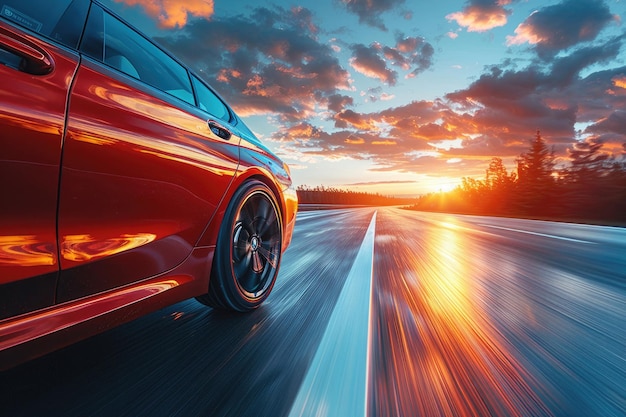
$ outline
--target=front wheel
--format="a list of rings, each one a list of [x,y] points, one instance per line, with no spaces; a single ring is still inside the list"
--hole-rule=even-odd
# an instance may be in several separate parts
[[[229,309],[244,312],[256,308],[269,296],[278,272],[282,251],[282,224],[278,205],[270,189],[263,182],[251,180],[246,182],[237,190],[228,207],[220,229],[212,268],[208,294],[198,297],[199,301],[213,307]]]

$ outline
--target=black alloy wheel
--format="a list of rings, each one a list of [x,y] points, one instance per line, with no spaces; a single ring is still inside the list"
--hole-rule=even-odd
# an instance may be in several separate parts
[[[245,312],[256,308],[269,296],[278,272],[282,251],[282,224],[278,205],[270,189],[263,183],[257,180],[251,180],[244,183],[235,194],[228,207],[219,234],[213,264],[209,293],[197,299],[203,303],[215,307]]]

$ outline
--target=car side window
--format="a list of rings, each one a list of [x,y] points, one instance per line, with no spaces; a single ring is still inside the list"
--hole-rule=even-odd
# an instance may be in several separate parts
[[[230,122],[231,117],[230,113],[227,107],[217,95],[201,81],[196,77],[192,75],[192,80],[198,101],[198,107],[203,110],[224,121]]]
[[[76,49],[82,32],[89,5],[89,0],[33,0],[29,1],[19,0],[0,0],[0,16],[13,23],[52,39],[71,48]]]
[[[195,105],[195,102],[188,73],[186,69],[167,54],[134,30],[94,4],[90,13],[84,38],[80,48],[83,53],[128,75],[178,98]]]

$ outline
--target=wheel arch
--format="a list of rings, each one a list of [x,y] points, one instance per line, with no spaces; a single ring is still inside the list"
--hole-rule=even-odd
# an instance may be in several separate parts
[[[238,172],[235,178],[218,207],[213,217],[205,229],[196,246],[215,246],[217,242],[219,231],[230,202],[235,194],[242,186],[246,182],[252,180],[257,180],[261,182],[269,188],[278,206],[281,218],[280,223],[284,233],[287,226],[285,216],[286,211],[285,200],[279,183],[274,179],[270,172],[257,166],[254,166]]]

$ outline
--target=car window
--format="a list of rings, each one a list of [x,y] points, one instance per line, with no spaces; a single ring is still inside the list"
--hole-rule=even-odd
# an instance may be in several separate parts
[[[80,48],[85,54],[106,64],[126,74],[187,102],[196,105],[187,70],[166,53],[134,30],[116,18],[94,4],[90,13],[83,41]]]
[[[0,14],[3,18],[32,31],[52,39],[74,49],[77,48],[87,13],[89,4],[89,0],[33,0],[29,1],[19,0],[0,0]]]
[[[214,92],[195,76],[192,76],[193,85],[198,99],[198,107],[218,118],[225,121],[230,121],[231,115],[226,106]]]

